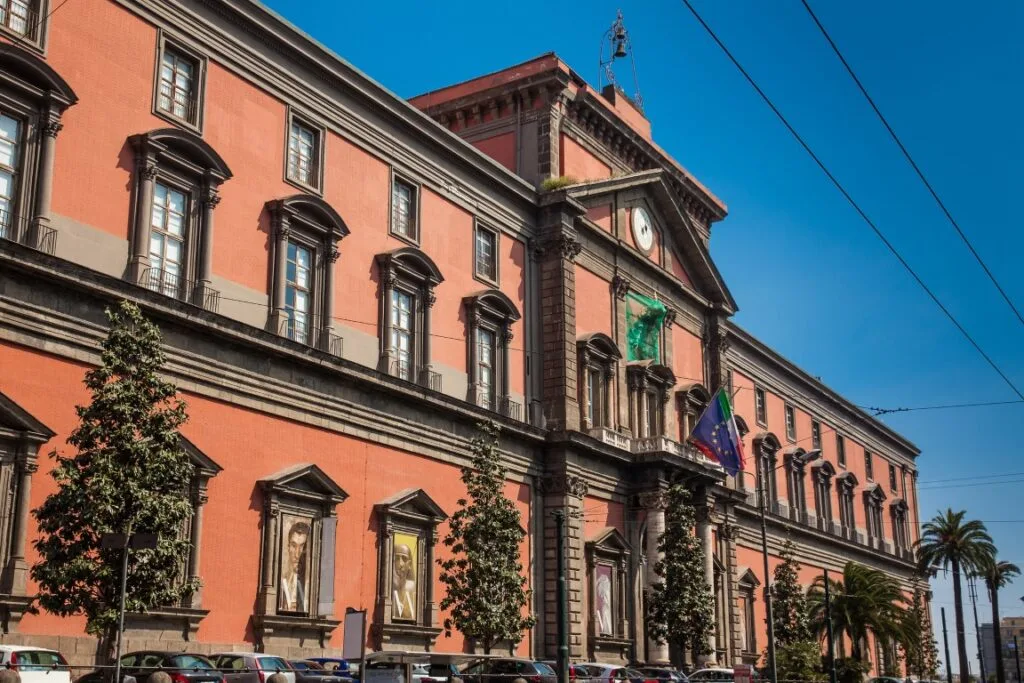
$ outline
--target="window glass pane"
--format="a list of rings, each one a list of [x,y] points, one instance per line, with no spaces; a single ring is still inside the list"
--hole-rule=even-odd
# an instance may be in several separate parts
[[[0,165],[11,167],[15,166],[17,162],[17,147],[19,139],[20,126],[17,120],[4,115],[0,115]]]
[[[395,181],[393,186],[392,203],[392,218],[393,230],[398,233],[411,238],[415,238],[415,221],[413,199],[413,189],[408,185],[400,181]]]
[[[158,104],[158,108],[174,115],[192,121],[193,82],[196,65],[189,59],[171,49],[165,49],[161,62]]]
[[[476,237],[476,270],[478,275],[494,280],[496,277],[495,235],[488,230],[482,228],[477,230]]]

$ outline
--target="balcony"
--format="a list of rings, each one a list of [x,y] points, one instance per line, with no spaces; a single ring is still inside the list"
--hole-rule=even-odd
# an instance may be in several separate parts
[[[632,450],[631,439],[608,427],[595,427],[588,430],[588,435],[608,445],[628,451]]]
[[[0,211],[0,239],[11,241],[50,255],[55,255],[57,230],[41,225],[33,225],[29,220],[14,216],[6,211]]]
[[[664,436],[649,437],[633,439],[631,449],[634,454],[641,454],[661,452],[668,453],[683,458],[712,469],[723,470],[720,464],[705,457],[700,451],[688,444],[682,444]]]
[[[163,269],[147,266],[142,269],[139,275],[138,284],[148,289],[191,305],[196,306],[215,313],[219,311],[220,292],[210,287],[207,283],[197,282],[182,277],[178,274],[169,272]]]
[[[496,412],[504,416],[517,421],[522,421],[522,404],[512,400],[508,397],[495,397],[492,390],[482,387],[476,387],[472,392],[473,403],[477,406],[493,412]]]
[[[293,341],[318,349],[338,358],[343,357],[343,338],[330,332],[328,327],[322,327],[318,316],[305,316],[305,318],[294,317],[296,318],[285,317],[280,320],[278,328],[278,334]]]
[[[409,360],[393,359],[388,366],[388,374],[399,379],[417,384],[433,391],[442,392],[442,376],[437,372],[432,371],[428,368],[415,368]]]

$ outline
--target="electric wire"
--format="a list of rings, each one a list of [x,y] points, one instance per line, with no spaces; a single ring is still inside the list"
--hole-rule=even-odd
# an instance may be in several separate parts
[[[912,156],[889,122],[883,114],[830,35],[810,6],[807,0],[801,0],[805,9],[851,78],[879,119],[909,164],[970,252],[1021,324],[1024,325],[1024,317],[973,245]]]
[[[995,362],[927,285],[880,229],[849,193],[844,186],[798,132],[693,6],[689,0],[681,0],[694,17],[794,138],[850,205],[921,288],[977,352],[1023,402],[1024,394]]]
[[[59,10],[67,4],[70,0],[62,0],[62,2],[54,7],[51,11],[44,16],[38,19],[33,26],[32,34],[36,34],[40,26],[51,17]],[[25,33],[16,37],[12,42],[8,43],[0,44],[0,54],[6,53],[11,47],[24,45],[24,40],[29,33],[27,30]]]

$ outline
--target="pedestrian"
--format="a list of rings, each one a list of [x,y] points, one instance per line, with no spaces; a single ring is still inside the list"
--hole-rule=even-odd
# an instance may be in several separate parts
[[[20,675],[17,670],[5,668],[0,670],[0,683],[21,683]]]
[[[172,678],[166,671],[157,671],[150,674],[146,679],[146,683],[172,683]]]

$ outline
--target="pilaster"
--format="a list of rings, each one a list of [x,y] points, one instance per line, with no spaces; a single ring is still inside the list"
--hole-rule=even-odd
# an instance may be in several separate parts
[[[664,490],[659,489],[641,494],[639,499],[642,507],[646,509],[647,524],[644,541],[646,552],[647,567],[645,586],[646,591],[660,580],[655,571],[655,566],[662,556],[659,550],[659,541],[665,530],[666,521],[665,516],[666,502]],[[669,665],[670,656],[668,643],[659,642],[655,639],[647,636],[647,665]]]
[[[725,661],[719,663],[724,666],[742,664],[741,616],[739,606],[739,583],[737,552],[737,541],[739,530],[732,511],[727,508],[725,521],[719,528],[719,533],[723,550],[726,575],[724,583],[725,591],[725,602],[727,609],[726,619],[729,627],[727,640],[728,650]]]
[[[727,368],[725,360],[725,356],[730,344],[725,312],[716,305],[708,314],[704,340],[703,340],[707,355],[708,387],[712,394],[727,383]]]
[[[557,526],[553,514],[556,509],[565,512],[565,561],[568,597],[568,623],[569,657],[577,661],[585,657],[587,650],[587,630],[583,605],[583,592],[586,573],[583,528],[583,501],[588,489],[586,481],[581,477],[563,470],[543,477],[539,483],[539,490],[543,499],[544,531],[543,544],[544,566],[544,637],[543,652],[546,659],[556,659],[558,650],[557,595],[558,574],[557,541]]]

